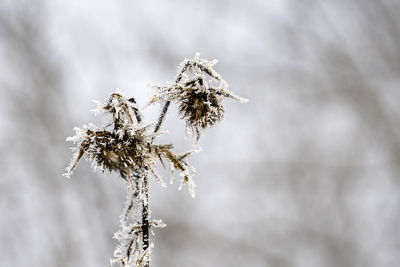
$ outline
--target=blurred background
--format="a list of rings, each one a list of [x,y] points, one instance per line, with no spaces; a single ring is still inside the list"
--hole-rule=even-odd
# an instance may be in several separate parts
[[[91,99],[104,100],[117,86],[143,106],[152,91],[150,85],[174,79],[177,65],[186,57],[193,57],[196,52],[209,59],[220,59],[216,69],[230,84],[230,90],[251,101],[243,105],[226,100],[227,113],[224,122],[206,132],[200,143],[204,151],[193,156],[191,162],[196,167],[197,197],[192,199],[187,190],[177,191],[178,183],[162,189],[153,179],[151,186],[152,218],[162,218],[168,226],[151,239],[154,245],[152,266],[243,266],[310,267],[399,266],[400,253],[400,2],[395,0],[314,1],[310,0],[193,1],[77,1],[29,1],[1,0],[0,5],[0,169],[0,266],[107,266],[117,243],[111,236],[118,228],[118,218],[125,200],[126,188],[118,176],[93,173],[86,161],[81,162],[70,180],[61,176],[72,155],[65,138],[74,134],[73,127],[100,120],[88,111],[94,107]],[[177,118],[177,106],[173,105],[162,128],[170,132],[162,142],[174,142],[177,152],[193,147],[193,138],[184,136],[184,123]],[[144,110],[145,121],[156,120],[160,105],[155,105]]]

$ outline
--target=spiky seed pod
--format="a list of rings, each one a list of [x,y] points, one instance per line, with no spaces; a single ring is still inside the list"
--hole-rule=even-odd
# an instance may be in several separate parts
[[[222,97],[227,97],[242,103],[247,102],[247,100],[237,96],[227,89],[229,86],[225,80],[213,69],[217,62],[216,60],[210,61],[199,57],[199,53],[192,59],[185,59],[179,66],[176,80],[172,83],[168,83],[164,86],[156,86],[156,91],[152,96],[148,104],[152,104],[156,102],[169,101],[173,101],[179,104],[179,112],[182,118],[185,119],[187,128],[192,130],[192,132],[196,134],[198,139],[205,128],[209,127],[222,120],[225,113],[225,109],[223,104]]]
[[[193,88],[183,89],[181,100],[179,104],[179,113],[186,121],[187,126],[196,132],[198,138],[200,135],[200,130],[211,126],[223,119],[225,110],[222,101],[222,97],[216,94],[209,90],[207,91],[199,91]]]
[[[169,144],[158,145],[153,143],[155,137],[164,134],[160,132],[155,133],[153,129],[154,124],[141,122],[140,115],[134,101],[129,100],[118,90],[112,93],[108,99],[103,102],[98,102],[98,108],[92,111],[96,113],[101,112],[111,113],[113,117],[113,130],[109,131],[90,124],[81,128],[75,128],[75,135],[67,138],[67,141],[72,141],[76,145],[73,149],[74,155],[69,166],[66,169],[65,177],[70,177],[80,159],[85,155],[88,160],[92,161],[92,167],[95,169],[99,168],[104,172],[109,173],[113,171],[119,172],[123,178],[133,186],[132,179],[140,177],[146,172],[150,172],[159,182],[163,186],[167,186],[162,179],[155,171],[154,166],[158,160],[168,162],[170,166],[171,176],[175,170],[178,170],[183,178],[181,186],[186,183],[189,183],[189,190],[193,198],[195,185],[192,178],[195,169],[186,161],[186,157],[193,152],[188,152],[181,155],[177,155],[172,152],[173,146]],[[134,115],[139,123],[134,123],[133,118]]]
[[[75,128],[76,135],[67,139],[68,141],[72,141],[78,145],[75,149],[76,154],[67,170],[67,176],[71,175],[74,168],[82,156],[86,154],[88,159],[92,161],[92,165],[95,170],[98,166],[104,172],[119,171],[123,179],[127,180],[131,173],[134,175],[140,175],[148,164],[151,156],[148,145],[152,136],[146,134],[145,128],[147,128],[151,125],[143,125],[127,126],[111,132],[97,128],[93,125],[89,125],[82,128]]]

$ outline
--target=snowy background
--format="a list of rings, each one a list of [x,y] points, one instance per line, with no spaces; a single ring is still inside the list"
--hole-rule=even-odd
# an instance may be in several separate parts
[[[94,107],[92,99],[102,100],[117,86],[143,106],[152,90],[148,85],[173,79],[179,62],[197,52],[209,59],[218,58],[220,63],[215,68],[230,84],[230,90],[251,100],[243,105],[227,100],[227,114],[222,124],[207,131],[201,142],[203,152],[194,156],[191,161],[196,168],[197,197],[192,200],[187,190],[177,191],[178,183],[163,189],[153,180],[151,187],[153,217],[163,219],[169,226],[160,230],[152,240],[155,244],[152,266],[205,266],[348,267],[365,266],[396,267],[400,261],[400,3],[394,0],[315,1],[311,0],[231,1],[175,1],[77,1],[28,1],[2,0],[0,4],[0,146],[0,266],[66,267],[71,266],[108,266],[116,242],[111,236],[118,228],[118,217],[124,204],[125,188],[119,176],[93,173],[88,162],[82,161],[70,181],[61,176],[71,156],[66,137],[73,134],[72,128],[96,120],[88,111]],[[171,132],[164,140],[176,143],[177,151],[193,146],[193,138],[184,139],[184,123],[177,119],[176,106],[172,106],[163,127]],[[156,105],[145,110],[145,120],[155,120],[160,107]]]

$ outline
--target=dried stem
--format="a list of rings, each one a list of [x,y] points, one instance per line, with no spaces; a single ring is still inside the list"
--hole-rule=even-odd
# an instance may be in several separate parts
[[[170,105],[171,101],[166,101],[158,119],[158,121],[154,130],[154,133],[158,132],[164,119]],[[187,63],[180,71],[176,79],[175,83],[178,83],[182,78],[183,73],[186,71],[189,65]]]
[[[142,235],[143,241],[143,251],[146,251],[149,247],[149,207],[148,190],[149,188],[148,177],[146,173],[144,176],[144,193],[142,201],[142,229],[143,237]],[[149,263],[148,261],[144,267],[149,267]]]
[[[158,117],[158,121],[154,130],[154,134],[155,133],[159,130],[164,119],[169,107],[171,101],[167,101],[164,106],[161,113],[160,114],[159,119]]]

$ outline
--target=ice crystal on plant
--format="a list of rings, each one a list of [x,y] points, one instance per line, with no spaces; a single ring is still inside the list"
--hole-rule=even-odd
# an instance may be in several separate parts
[[[149,262],[151,253],[151,248],[154,247],[152,244],[145,250],[140,250],[141,246],[140,241],[142,237],[142,224],[130,224],[128,225],[122,225],[120,230],[114,234],[114,239],[118,240],[119,244],[116,248],[114,252],[114,258],[110,260],[111,264],[119,263],[121,267],[122,266],[130,266],[133,262],[135,265],[133,266],[145,266]],[[150,231],[154,234],[153,229],[158,228],[163,228],[167,225],[160,220],[153,220],[149,223]]]

